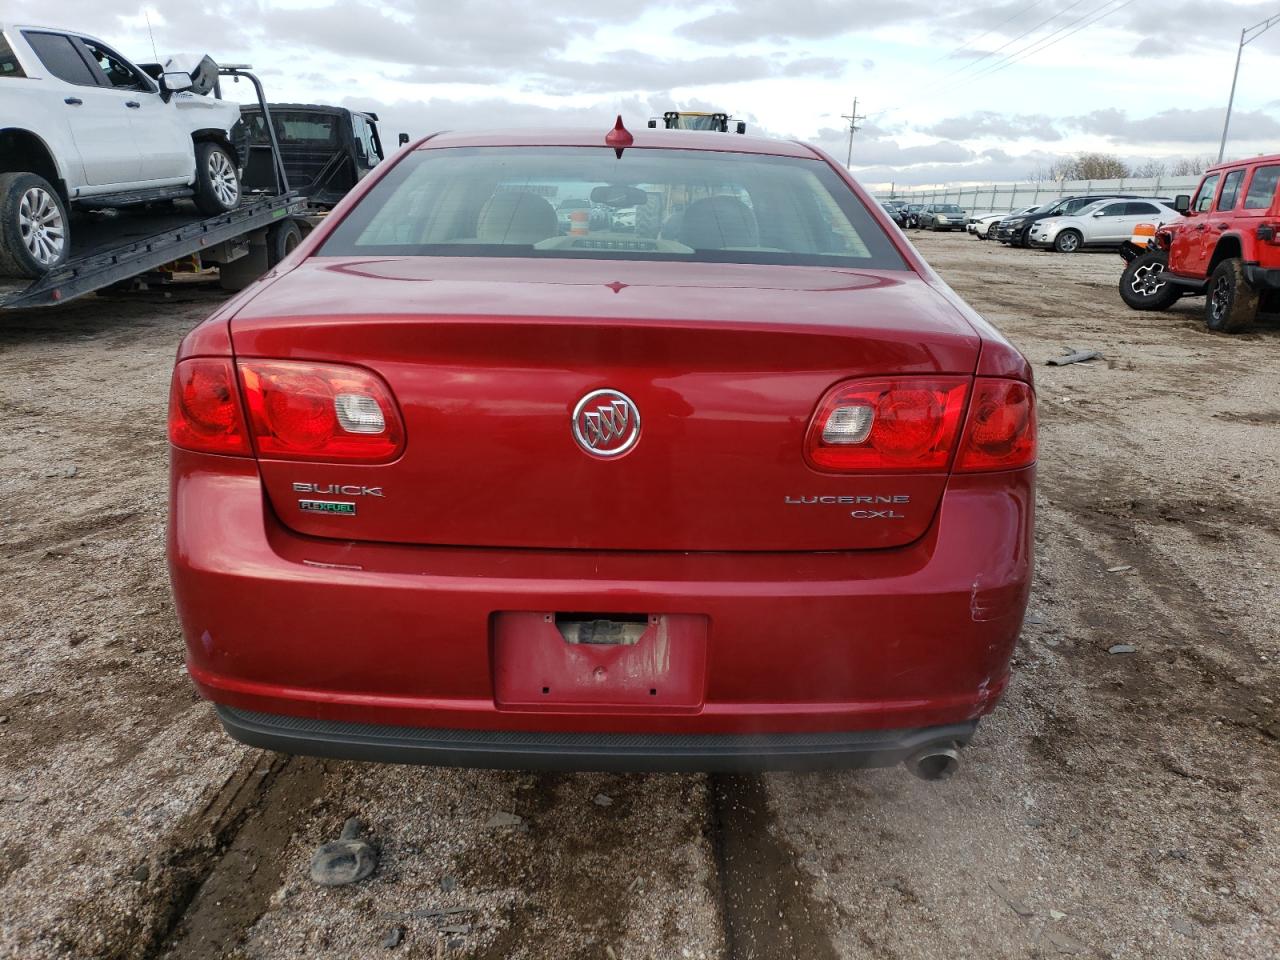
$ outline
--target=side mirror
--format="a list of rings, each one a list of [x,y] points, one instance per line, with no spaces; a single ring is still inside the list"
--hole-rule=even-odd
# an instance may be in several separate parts
[[[656,129],[657,125],[657,119],[650,119],[647,123],[648,128],[652,129]]]
[[[745,134],[746,132],[747,126],[745,121],[738,121],[736,125],[736,132],[739,134]]]
[[[1191,200],[1190,195],[1180,194],[1175,196],[1173,205],[1175,210],[1184,215],[1190,210]]]
[[[398,145],[403,146],[409,143],[410,137],[406,132],[402,132],[398,134]]]
[[[1093,217],[1098,218],[1105,216],[1107,211],[1099,209],[1101,210],[1094,211],[1092,215]]]
[[[170,94],[192,90],[193,82],[191,74],[185,71],[166,71],[161,76],[161,86],[163,92]]]

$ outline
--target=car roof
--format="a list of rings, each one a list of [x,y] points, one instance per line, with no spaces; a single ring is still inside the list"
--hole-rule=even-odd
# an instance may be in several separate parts
[[[819,156],[814,149],[800,142],[720,132],[712,132],[651,129],[640,123],[637,129],[628,129],[634,138],[632,146],[636,148],[663,148],[758,154],[814,159]],[[419,144],[418,149],[435,149],[451,147],[540,146],[605,146],[605,136],[613,126],[604,122],[599,128],[568,128],[461,131],[446,131],[435,134]]]
[[[40,24],[6,21],[0,21],[0,30],[45,32],[63,34],[102,42],[98,37],[82,30],[64,27]]]
[[[1245,167],[1256,165],[1269,165],[1280,164],[1280,154],[1253,157],[1237,160],[1220,162],[1206,168],[1205,174],[1216,172],[1222,170]]]

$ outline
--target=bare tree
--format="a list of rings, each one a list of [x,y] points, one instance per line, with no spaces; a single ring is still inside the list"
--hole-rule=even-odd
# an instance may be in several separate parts
[[[1092,152],[1081,152],[1074,159],[1074,179],[1086,180],[1113,179],[1123,178],[1131,175],[1128,165],[1118,157],[1108,154]]]
[[[1133,175],[1128,166],[1121,159],[1113,155],[1100,153],[1082,152],[1074,156],[1058,158],[1047,165],[1040,164],[1032,171],[1031,182],[1073,180],[1116,179]]]
[[[1165,176],[1168,171],[1167,165],[1164,161],[1152,159],[1144,162],[1132,168],[1131,174],[1135,177],[1146,178],[1156,178]]]
[[[1176,158],[1173,162],[1171,172],[1173,176],[1190,176],[1202,174],[1209,165],[1213,162],[1211,158],[1202,156]]]

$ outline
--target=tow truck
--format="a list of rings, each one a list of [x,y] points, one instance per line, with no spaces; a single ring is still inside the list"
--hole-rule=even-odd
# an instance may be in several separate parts
[[[745,121],[735,121],[727,113],[715,112],[666,111],[660,120],[666,129],[729,132],[731,123],[736,134],[746,134],[747,125]],[[651,118],[648,122],[648,128],[657,128],[659,118]]]
[[[269,136],[272,172],[267,187],[256,191],[246,190],[238,208],[209,217],[175,203],[89,213],[73,233],[71,255],[60,266],[33,281],[0,278],[0,310],[54,306],[94,292],[123,285],[140,288],[171,281],[175,275],[217,266],[222,287],[233,290],[242,289],[277,263],[294,248],[314,223],[308,218],[305,198],[291,189],[261,83],[248,64],[218,66],[219,79],[246,80],[253,85]]]

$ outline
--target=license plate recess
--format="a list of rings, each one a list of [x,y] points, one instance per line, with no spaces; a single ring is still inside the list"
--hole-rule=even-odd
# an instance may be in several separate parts
[[[495,700],[500,708],[531,709],[577,705],[607,708],[691,709],[701,706],[704,697],[708,618],[698,615],[560,614],[545,612],[501,612],[493,617],[493,655]]]

